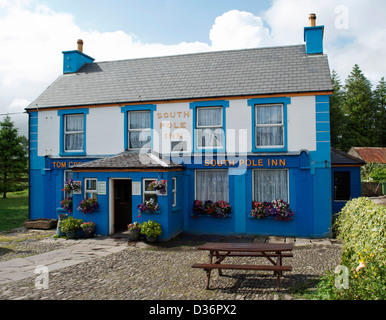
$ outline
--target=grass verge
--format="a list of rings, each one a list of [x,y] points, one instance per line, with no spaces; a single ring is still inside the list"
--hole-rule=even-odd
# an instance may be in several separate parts
[[[13,192],[7,193],[7,198],[0,198],[0,232],[9,230],[14,228],[23,227],[24,222],[28,220],[28,189],[23,191]]]

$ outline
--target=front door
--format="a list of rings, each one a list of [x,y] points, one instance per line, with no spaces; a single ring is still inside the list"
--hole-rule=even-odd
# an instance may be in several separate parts
[[[127,225],[132,222],[132,187],[131,180],[127,179],[128,180],[114,180],[114,232],[122,231],[127,229]]]

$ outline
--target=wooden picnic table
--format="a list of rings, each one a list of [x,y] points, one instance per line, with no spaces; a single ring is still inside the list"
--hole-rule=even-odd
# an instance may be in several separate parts
[[[209,289],[210,276],[212,269],[218,269],[220,277],[222,274],[222,270],[225,269],[248,270],[264,270],[273,271],[276,276],[277,282],[277,289],[280,289],[280,277],[283,271],[291,271],[292,267],[288,265],[284,266],[282,264],[282,257],[292,257],[293,244],[267,243],[206,243],[196,249],[209,251],[209,263],[197,263],[191,266],[194,268],[201,268],[205,270],[207,275],[205,289]],[[227,257],[265,257],[271,264],[264,265],[258,264],[222,264],[222,261]],[[213,262],[215,256],[217,260]]]

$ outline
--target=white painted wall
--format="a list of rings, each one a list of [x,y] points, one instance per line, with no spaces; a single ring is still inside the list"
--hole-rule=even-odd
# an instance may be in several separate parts
[[[52,111],[39,111],[38,114],[38,156],[53,155],[59,155],[59,145],[60,141],[59,137],[60,133],[60,118],[57,114],[56,110]]]
[[[302,149],[306,149],[310,151],[316,150],[316,131],[315,108],[315,96],[305,96],[303,97],[291,97],[291,103],[287,107],[287,115],[288,151],[298,151]]]
[[[123,151],[124,151],[124,115],[121,111],[121,107],[106,107],[90,108],[89,112],[86,116],[87,121],[86,126],[86,154],[91,155],[114,155]]]
[[[86,116],[87,121],[86,128],[86,155],[113,155],[124,151],[124,116],[119,106],[115,107],[105,107],[89,108],[89,112]],[[193,110],[189,108],[189,102],[183,103],[174,103],[158,104],[153,116],[154,125],[153,142],[154,150],[159,152],[170,147],[170,141],[187,141],[189,150],[193,150]],[[316,150],[315,96],[306,96],[304,97],[292,97],[287,109],[287,117],[288,151],[298,151],[302,149]],[[237,100],[229,100],[229,106],[226,110],[227,148],[228,152],[252,151],[252,130],[251,107],[247,105],[247,99],[239,99]],[[49,155],[59,156],[60,126],[60,118],[56,110],[50,111],[39,110],[38,117],[38,156]]]

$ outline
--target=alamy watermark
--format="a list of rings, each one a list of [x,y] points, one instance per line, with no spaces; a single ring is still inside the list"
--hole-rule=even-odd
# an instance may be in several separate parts
[[[337,275],[335,279],[335,285],[336,289],[340,290],[345,289],[347,290],[349,287],[349,272],[347,267],[342,265],[338,265],[335,269],[335,274]]]
[[[41,289],[48,289],[49,287],[49,271],[47,266],[41,265],[39,265],[35,268],[34,273],[39,275],[35,278],[35,288],[40,290]]]
[[[339,30],[345,29],[349,29],[349,12],[348,7],[343,5],[340,5],[335,8],[334,13],[337,15],[335,19],[335,28]]]

